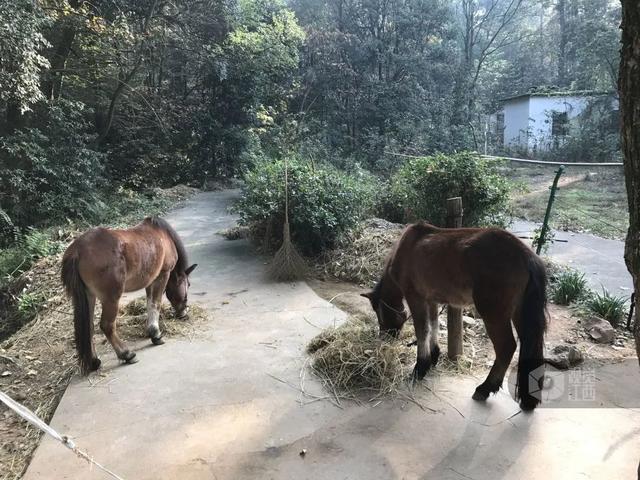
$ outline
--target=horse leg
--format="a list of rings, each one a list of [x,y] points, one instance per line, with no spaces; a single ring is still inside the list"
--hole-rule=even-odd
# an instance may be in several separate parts
[[[118,299],[114,300],[111,299],[102,301],[102,312],[100,325],[101,329],[113,347],[119,359],[129,363],[134,363],[137,361],[135,352],[131,352],[122,341],[117,334],[116,329],[116,323],[118,311]]]
[[[164,344],[159,326],[159,316],[162,297],[166,287],[167,282],[169,278],[169,272],[162,272],[146,290],[147,298],[147,311],[148,315],[147,320],[147,332],[151,340],[154,345],[160,345]]]
[[[440,354],[440,349],[438,341],[439,331],[438,304],[429,302],[427,304],[427,308],[429,327],[429,335],[430,355],[432,367],[437,365]]]
[[[422,380],[432,365],[432,358],[428,341],[429,325],[427,322],[427,310],[425,300],[418,296],[408,295],[406,299],[413,318],[414,327],[417,341],[417,360],[412,375],[414,381]]]
[[[479,311],[483,318],[487,332],[492,342],[496,356],[494,363],[485,381],[477,387],[472,397],[473,399],[482,401],[486,400],[491,393],[496,393],[502,385],[507,370],[509,366],[516,348],[516,343],[513,334],[510,319],[508,315],[502,314],[486,315]]]
[[[89,315],[91,342],[91,349],[92,355],[91,370],[95,371],[99,369],[101,362],[97,355],[95,344],[93,337],[94,327],[94,316],[96,300],[95,296],[87,291],[87,297],[89,309]]]

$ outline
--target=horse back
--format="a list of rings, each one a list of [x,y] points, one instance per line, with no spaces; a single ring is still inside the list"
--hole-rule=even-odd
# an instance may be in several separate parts
[[[528,280],[528,262],[534,253],[516,237],[506,231],[495,228],[471,228],[443,229],[427,224],[414,224],[406,229],[393,254],[393,275],[402,285],[404,290],[413,290],[436,302],[462,306],[474,303],[477,295],[492,295],[496,292],[509,293],[508,297],[523,292]]]
[[[101,298],[109,294],[119,296],[125,291],[137,290],[148,286],[162,270],[171,270],[176,263],[176,253],[171,240],[166,234],[146,222],[144,222],[132,228],[124,230],[103,228],[102,227],[91,229],[80,236],[70,245],[65,253],[65,257],[77,257],[80,276],[95,295]]]

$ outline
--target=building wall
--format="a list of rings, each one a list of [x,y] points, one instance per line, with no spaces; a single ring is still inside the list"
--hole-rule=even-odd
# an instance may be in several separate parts
[[[529,112],[529,102],[530,98],[525,96],[506,102],[504,106],[504,145],[511,148],[526,148],[528,144]]]
[[[573,119],[581,113],[588,104],[589,98],[585,97],[565,96],[543,97],[538,97],[534,96],[529,98],[529,128],[530,134],[528,138],[529,153],[533,153],[537,151],[546,151],[551,150],[555,142],[562,142],[561,138],[554,139],[552,135],[552,113],[555,112],[561,113],[566,112],[569,120]]]

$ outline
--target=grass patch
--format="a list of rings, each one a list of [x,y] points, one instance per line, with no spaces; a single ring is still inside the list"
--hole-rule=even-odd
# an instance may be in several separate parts
[[[614,169],[574,167],[567,163],[567,172],[561,179],[561,186],[557,193],[550,222],[554,229],[591,233],[606,238],[621,239],[625,237],[628,224],[628,211],[624,177],[621,169]],[[511,201],[515,215],[532,221],[541,222],[544,216],[549,196],[549,187],[553,180],[555,167],[517,167],[510,170],[509,176],[529,186],[529,192],[518,191],[513,193]]]
[[[575,271],[567,271],[561,273],[554,277],[554,281],[551,288],[551,297],[554,303],[561,305],[568,305],[577,301],[584,297],[588,293],[586,277],[582,273]]]
[[[627,309],[627,301],[624,297],[620,297],[612,295],[607,291],[603,289],[602,293],[595,292],[590,295],[585,302],[585,305],[589,311],[610,322],[612,326],[617,327],[620,325],[625,316]]]

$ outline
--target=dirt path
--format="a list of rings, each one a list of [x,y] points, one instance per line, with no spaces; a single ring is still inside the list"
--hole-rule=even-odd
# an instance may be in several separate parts
[[[169,216],[199,266],[195,272],[189,297],[209,309],[214,317],[193,339],[169,339],[162,347],[151,347],[147,341],[136,345],[140,363],[121,367],[111,354],[103,357],[104,371],[91,379],[75,378],[66,392],[51,423],[53,427],[73,438],[77,445],[127,480],[160,479],[445,479],[634,478],[640,450],[640,386],[637,361],[598,370],[597,390],[602,408],[541,408],[531,415],[518,414],[518,407],[505,391],[484,404],[475,403],[470,398],[478,379],[463,377],[430,377],[427,383],[433,393],[421,386],[416,392],[416,400],[434,410],[423,410],[414,403],[398,400],[372,405],[342,404],[340,408],[321,398],[328,395],[311,377],[302,377],[305,343],[322,328],[344,320],[345,314],[314,294],[306,284],[274,284],[264,281],[264,259],[254,255],[246,241],[227,241],[214,233],[235,223],[226,210],[234,192],[203,193]],[[106,477],[49,439],[43,439],[26,474],[25,479],[101,479]],[[300,384],[309,395],[301,394]]]

